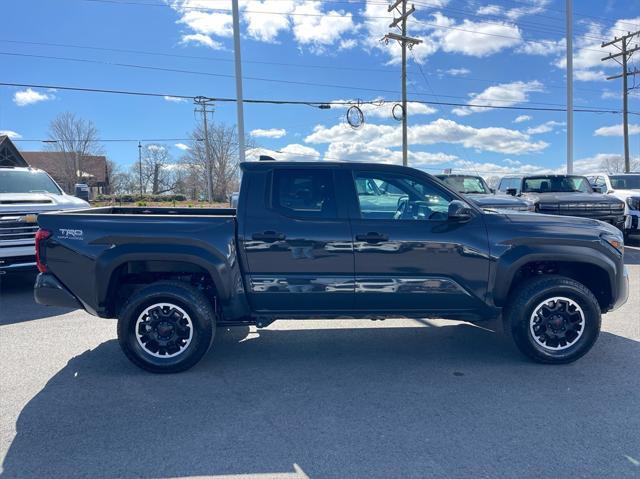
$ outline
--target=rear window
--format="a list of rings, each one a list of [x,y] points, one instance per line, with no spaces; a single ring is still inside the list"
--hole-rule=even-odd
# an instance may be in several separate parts
[[[524,192],[542,193],[553,192],[592,192],[593,190],[586,177],[578,176],[541,176],[525,178],[523,188]]]
[[[10,170],[0,170],[0,193],[50,193],[58,195],[62,193],[52,179],[44,171],[22,171],[8,169]]]
[[[288,170],[275,170],[273,174],[272,195],[272,207],[283,214],[292,216],[314,218],[337,218],[337,203],[335,195],[333,176],[332,171]]]

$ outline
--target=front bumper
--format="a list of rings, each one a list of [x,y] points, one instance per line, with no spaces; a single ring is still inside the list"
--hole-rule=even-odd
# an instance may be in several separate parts
[[[82,305],[72,293],[54,276],[48,273],[38,274],[34,288],[34,298],[37,303],[42,305],[55,306],[77,309],[83,309]]]
[[[35,269],[36,267],[35,255],[25,255],[27,256],[5,257],[0,257],[0,275],[2,275],[14,271],[20,271],[24,270]]]
[[[640,235],[640,211],[630,211],[625,220],[625,233],[633,235]]]

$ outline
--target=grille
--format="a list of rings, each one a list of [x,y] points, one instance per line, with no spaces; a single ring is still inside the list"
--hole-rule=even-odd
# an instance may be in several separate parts
[[[0,216],[0,246],[10,246],[28,243],[32,242],[35,238],[35,234],[38,229],[38,225],[26,222],[21,218],[30,213],[25,212],[21,213],[11,213]]]
[[[596,203],[577,203],[553,204],[543,204],[545,203],[539,205],[539,211],[542,212],[560,215],[599,217],[597,216],[621,215],[623,210],[610,207],[609,205],[604,205]]]

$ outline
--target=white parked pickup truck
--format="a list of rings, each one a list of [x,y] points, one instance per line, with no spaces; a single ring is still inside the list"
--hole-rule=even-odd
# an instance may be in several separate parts
[[[17,167],[0,167],[0,275],[9,271],[36,267],[34,242],[37,229],[37,215],[42,212],[85,208],[90,205],[85,201],[66,194],[46,172],[37,169]]]
[[[640,173],[631,173],[618,173],[614,174],[598,173],[587,175],[588,180],[595,191],[606,194],[612,195],[625,202],[625,223],[624,230],[625,236],[640,236]]]

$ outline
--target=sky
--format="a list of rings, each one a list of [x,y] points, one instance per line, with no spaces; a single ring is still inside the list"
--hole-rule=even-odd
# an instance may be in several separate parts
[[[50,121],[67,110],[96,123],[106,155],[126,169],[138,159],[137,141],[165,144],[174,160],[179,160],[189,146],[188,136],[200,118],[192,101],[174,96],[235,97],[231,0],[4,0],[3,5],[3,30],[0,36],[0,82],[147,92],[161,95],[150,97],[69,91],[58,88],[0,86],[0,131],[10,135],[22,151],[43,150]],[[564,2],[557,0],[417,0],[407,27],[410,35],[423,41],[408,54],[409,140],[409,165],[435,174],[446,168],[489,176],[513,172],[562,171],[566,160],[566,112],[530,110],[566,107],[565,23]],[[400,97],[400,49],[397,44],[380,42],[393,18],[384,0],[239,0],[244,99],[262,99],[361,104],[365,124],[355,130],[345,122],[346,106],[336,105],[324,110],[305,105],[245,104],[245,131],[259,150],[281,159],[367,161],[401,163],[401,129],[391,110]],[[618,112],[574,112],[574,157],[577,172],[599,169],[602,159],[623,153],[621,81],[604,79],[621,72],[619,64],[599,60],[616,48],[601,48],[600,43],[640,28],[640,0],[580,0],[574,9],[574,107]],[[632,158],[640,156],[640,88],[632,91],[629,102],[630,146]],[[215,103],[211,120],[231,125],[236,123],[235,103]],[[512,109],[417,103],[447,103],[517,107]],[[640,66],[640,51],[630,64]]]

